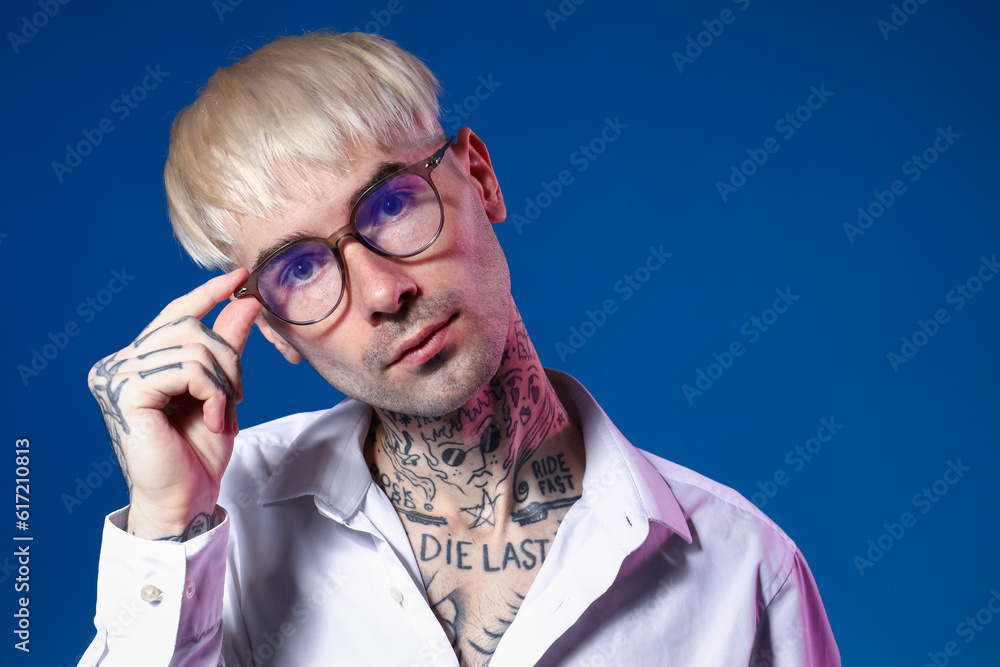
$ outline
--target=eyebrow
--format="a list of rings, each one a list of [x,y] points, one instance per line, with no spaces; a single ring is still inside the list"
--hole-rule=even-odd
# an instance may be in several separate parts
[[[376,171],[369,179],[355,190],[347,201],[347,208],[352,211],[366,191],[381,180],[389,176],[406,168],[409,165],[399,162],[383,162],[378,164]]]
[[[409,165],[398,162],[383,162],[378,164],[373,175],[357,188],[353,192],[346,203],[347,210],[352,211],[364,194],[375,184],[396,172],[400,171]],[[281,237],[258,253],[251,267],[251,271],[257,268],[267,258],[286,245],[308,238],[314,238],[311,234],[300,232],[294,232]]]

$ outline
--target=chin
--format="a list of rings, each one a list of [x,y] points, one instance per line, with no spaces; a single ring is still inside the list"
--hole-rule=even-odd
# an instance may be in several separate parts
[[[394,373],[383,375],[374,369],[342,367],[321,369],[315,366],[329,383],[344,394],[379,409],[417,416],[436,418],[453,413],[486,389],[498,371],[508,340],[511,312],[510,297],[480,299],[480,304],[487,306],[462,323],[456,347],[447,347],[419,368],[394,377]]]
[[[402,387],[399,382],[366,382],[355,379],[340,391],[374,407],[416,416],[435,418],[447,415],[458,410],[486,388],[498,370],[506,342],[506,336],[493,336],[487,340],[482,340],[472,349],[463,354],[448,354],[444,352],[427,362],[416,377],[412,378]]]
[[[455,412],[487,388],[499,368],[504,345],[500,344],[489,349],[481,349],[463,359],[457,358],[443,361],[438,369],[429,373],[419,384],[417,391],[411,391],[401,398],[405,406],[400,406],[397,410],[409,414],[427,417],[440,417]]]

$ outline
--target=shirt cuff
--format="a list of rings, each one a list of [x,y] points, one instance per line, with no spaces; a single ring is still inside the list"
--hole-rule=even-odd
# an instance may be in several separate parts
[[[185,542],[157,541],[138,538],[125,531],[128,507],[108,515],[104,525],[98,577],[98,599],[95,623],[99,632],[106,633],[108,648],[121,664],[160,664],[159,656],[171,656],[175,646],[197,640],[217,630],[221,622],[229,526],[228,513],[217,505],[214,515],[217,525],[212,529]]]

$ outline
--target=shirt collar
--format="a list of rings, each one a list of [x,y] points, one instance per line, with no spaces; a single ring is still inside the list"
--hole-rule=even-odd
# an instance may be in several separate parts
[[[632,526],[642,526],[644,536],[646,520],[660,522],[690,543],[692,539],[682,511],[670,487],[649,460],[622,435],[590,394],[577,380],[562,372],[546,369],[547,375],[561,401],[582,431],[585,445],[586,467],[582,484],[583,499],[610,529],[631,542]],[[347,399],[306,425],[294,439],[262,490],[259,500],[261,505],[311,494],[333,517],[346,521],[357,512],[372,481],[362,451],[373,413],[370,407],[353,399]]]
[[[310,423],[297,434],[263,488],[258,502],[262,505],[307,495],[314,496],[317,503],[338,519],[345,520],[354,515],[360,506],[371,483],[371,477],[361,449],[368,432],[373,412],[369,406],[353,399],[346,399]]]
[[[586,464],[583,482],[583,499],[609,529],[618,534],[624,544],[635,542],[635,547],[645,538],[647,521],[656,521],[661,523],[691,544],[692,539],[685,517],[674,494],[661,474],[645,456],[625,438],[587,390],[574,378],[563,372],[547,369],[546,373],[562,403],[581,429],[585,446]]]

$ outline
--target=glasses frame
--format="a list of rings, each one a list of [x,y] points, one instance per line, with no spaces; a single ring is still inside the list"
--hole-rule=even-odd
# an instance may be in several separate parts
[[[456,142],[456,137],[452,135],[442,147],[429,157],[421,160],[388,175],[369,186],[361,195],[352,210],[348,224],[338,229],[327,238],[317,237],[302,238],[279,247],[259,263],[233,293],[233,299],[253,297],[276,318],[293,325],[306,325],[319,322],[334,312],[343,298],[347,275],[346,265],[339,249],[339,244],[344,238],[353,237],[363,246],[376,254],[384,257],[405,258],[415,256],[430,247],[440,235],[444,222],[444,207],[440,194],[431,177],[431,173],[443,160],[447,151]],[[258,281],[261,274],[276,257],[298,245],[317,242],[326,245],[333,254],[341,275],[341,289],[336,301],[328,311],[315,319],[300,322],[288,319],[272,310],[259,290]],[[357,213],[371,195],[384,185],[397,178],[408,174],[415,174],[429,184],[437,199],[440,212],[440,218],[437,230],[431,239],[418,250],[404,254],[389,253],[377,247],[362,235],[356,225]]]

